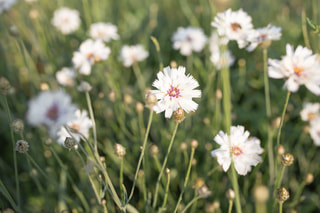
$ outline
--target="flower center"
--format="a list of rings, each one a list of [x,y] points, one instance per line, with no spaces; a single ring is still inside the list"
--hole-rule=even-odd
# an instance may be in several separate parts
[[[170,89],[167,90],[167,95],[169,95],[170,99],[174,97],[177,98],[181,97],[179,87],[178,89],[179,84],[177,87],[172,87],[174,86],[170,85]]]
[[[237,32],[237,31],[242,29],[241,25],[239,23],[235,22],[231,24],[231,27],[233,31]]]
[[[58,115],[58,106],[55,105],[53,106],[47,111],[46,116],[50,119],[55,121],[56,119],[57,121]]]
[[[238,156],[243,153],[243,152],[241,148],[237,146],[233,146],[232,149],[232,151],[233,155]]]
[[[265,41],[267,38],[267,34],[262,34],[258,37],[258,41],[261,42]]]
[[[77,133],[80,129],[79,125],[77,124],[72,124],[70,130],[70,132],[75,133]]]
[[[316,118],[316,113],[308,113],[307,116],[309,120],[312,120]]]
[[[295,73],[297,76],[301,76],[303,71],[304,71],[304,68],[302,67],[296,67],[296,65],[293,69]]]

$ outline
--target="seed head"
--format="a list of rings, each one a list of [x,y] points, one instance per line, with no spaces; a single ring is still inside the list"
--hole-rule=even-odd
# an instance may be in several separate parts
[[[14,132],[18,134],[22,134],[24,129],[24,125],[23,121],[19,119],[16,119],[12,121],[11,125]]]
[[[29,146],[27,141],[22,140],[18,140],[16,143],[16,151],[18,151],[20,153],[26,153],[28,150]]]
[[[173,116],[174,120],[179,123],[181,123],[185,118],[184,114],[184,110],[182,108],[178,108],[175,112],[174,110]]]
[[[293,155],[289,153],[286,153],[281,156],[281,161],[283,166],[289,166],[293,164],[294,159]]]
[[[290,195],[288,191],[283,187],[282,187],[278,189],[277,188],[276,194],[276,198],[277,198],[279,202],[285,202],[288,198],[289,200]]]
[[[74,138],[70,137],[66,137],[65,142],[64,140],[64,145],[68,150],[69,148],[69,152],[71,149],[76,149],[77,143]]]
[[[126,155],[126,151],[124,147],[120,144],[116,143],[114,146],[114,153],[117,157],[122,158]]]

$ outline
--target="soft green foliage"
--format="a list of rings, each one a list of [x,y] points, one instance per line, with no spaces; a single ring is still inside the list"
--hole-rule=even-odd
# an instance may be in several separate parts
[[[278,1],[232,0],[228,1],[216,0],[138,0],[134,1],[124,0],[39,0],[31,4],[21,0],[10,9],[0,14],[0,76],[5,76],[14,88],[14,92],[6,96],[12,119],[21,119],[25,121],[24,137],[29,144],[28,156],[16,152],[22,212],[60,212],[65,209],[74,212],[104,212],[103,207],[98,202],[82,162],[87,157],[80,151],[69,150],[51,140],[44,127],[32,128],[25,120],[28,100],[37,95],[45,84],[53,91],[61,87],[56,80],[55,73],[63,67],[72,67],[72,55],[83,41],[89,38],[88,31],[91,22],[109,22],[117,26],[120,39],[105,44],[112,50],[108,60],[95,64],[89,77],[78,75],[77,81],[86,80],[93,86],[90,95],[96,123],[99,155],[104,157],[108,173],[118,195],[130,194],[149,116],[148,107],[140,114],[135,110],[136,103],[145,101],[132,67],[126,68],[119,60],[120,49],[124,45],[142,44],[149,51],[149,57],[139,65],[146,86],[151,88],[160,66],[159,56],[151,36],[158,40],[160,48],[160,55],[164,66],[168,66],[172,61],[187,67],[187,73],[191,73],[201,86],[202,98],[194,100],[200,105],[197,111],[186,115],[185,119],[179,126],[166,167],[170,169],[170,185],[166,202],[166,212],[173,212],[182,190],[181,210],[198,195],[192,185],[197,178],[202,178],[212,193],[206,198],[200,198],[186,212],[210,212],[214,201],[221,204],[213,212],[228,212],[229,202],[224,193],[231,187],[231,173],[225,173],[211,156],[211,150],[218,148],[212,138],[225,126],[222,100],[216,98],[216,89],[222,89],[221,74],[211,63],[208,45],[201,53],[195,53],[188,59],[172,48],[171,35],[181,26],[186,27],[190,25],[202,28],[209,38],[213,29],[210,24],[216,14],[228,8],[235,10],[242,8],[252,17],[255,28],[263,27],[270,23],[282,27],[282,39],[272,43],[268,50],[268,58],[280,58],[285,52],[285,43],[305,46],[302,28],[301,14],[303,9],[315,25],[320,23],[320,4],[318,0],[301,1],[297,0]],[[274,199],[272,186],[269,181],[269,170],[267,148],[268,123],[265,109],[262,51],[258,49],[250,53],[231,42],[228,46],[237,59],[230,69],[232,113],[232,125],[242,125],[261,140],[261,145],[265,151],[262,155],[263,163],[259,164],[247,175],[238,177],[242,212],[254,212],[257,204],[254,197],[254,188],[264,183],[269,189],[270,197],[267,203],[268,212],[272,212]],[[283,204],[283,212],[317,212],[320,208],[320,166],[319,147],[315,146],[300,117],[303,102],[316,102],[320,100],[304,87],[300,87],[299,92],[291,93],[280,141],[286,151],[292,153],[295,159],[294,164],[285,170],[282,183],[290,192],[290,199]],[[144,169],[145,187],[139,172],[134,193],[126,212],[132,212],[133,206],[140,212],[150,212],[157,180],[175,125],[174,119],[166,120],[162,114],[154,114],[141,169]],[[0,94],[0,137],[2,145],[0,153],[0,179],[15,202],[17,202],[15,175],[10,129],[5,97]],[[63,6],[79,10],[81,19],[81,26],[75,33],[64,35],[57,31],[51,23],[53,12]],[[282,89],[283,81],[270,79],[271,119],[281,116],[287,92]],[[88,109],[85,94],[78,92],[76,86],[64,88],[80,109]],[[119,185],[121,161],[113,152],[113,147],[117,142],[126,148],[126,154],[123,160],[123,183],[126,191]],[[195,163],[191,167],[188,184],[184,187],[191,151],[190,143],[195,138],[199,143],[194,154]],[[309,26],[307,32],[314,54],[320,51],[319,34],[314,33]],[[166,191],[167,175],[163,174],[160,182],[157,209],[162,206]],[[107,189],[104,197],[108,212],[120,212]],[[14,208],[7,196],[1,190],[0,199],[0,212],[7,208]],[[99,171],[91,176],[99,194],[105,189],[99,187]],[[158,146],[159,153],[155,159],[150,153],[152,143]],[[308,172],[316,177],[310,185],[303,184]],[[14,36],[8,31],[11,24],[18,28],[18,34]],[[277,129],[272,129],[274,150],[276,145]],[[244,59],[246,63],[244,70],[238,64],[239,59]],[[180,149],[181,142],[186,142],[188,149]],[[111,100],[108,95],[115,91],[115,100]],[[14,134],[15,141],[21,139],[22,135]],[[92,129],[88,141],[93,144]],[[81,142],[88,153],[89,149],[85,142]],[[127,96],[133,99],[129,102],[124,101]]]

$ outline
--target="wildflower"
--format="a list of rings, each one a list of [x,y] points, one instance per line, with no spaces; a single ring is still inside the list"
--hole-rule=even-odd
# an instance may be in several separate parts
[[[281,33],[281,27],[277,27],[270,24],[267,27],[263,28],[259,28],[255,30],[248,34],[248,38],[247,38],[250,43],[250,44],[247,48],[248,51],[253,51],[258,45],[262,47],[263,48],[268,48],[271,43],[272,40],[280,40],[282,34]]]
[[[159,90],[150,90],[156,96],[159,101],[153,108],[156,113],[159,113],[165,111],[165,117],[170,118],[175,110],[181,107],[185,111],[188,113],[197,109],[198,104],[193,101],[192,98],[201,98],[201,90],[195,90],[195,88],[199,86],[198,82],[190,75],[185,75],[185,67],[180,66],[177,68],[172,68],[168,67],[164,68],[163,72],[158,72],[157,77],[159,78],[153,82],[153,86]]]
[[[22,140],[18,140],[16,143],[16,151],[18,151],[20,153],[26,153],[28,150],[29,146],[27,141]]]
[[[290,195],[288,191],[283,187],[282,187],[278,189],[277,188],[276,194],[276,198],[277,198],[279,202],[285,202],[288,198],[289,200]]]
[[[121,48],[120,55],[120,61],[122,61],[124,66],[127,67],[129,67],[136,63],[145,59],[149,56],[149,53],[144,49],[142,45],[135,45],[131,46],[125,45]]]
[[[55,11],[53,17],[51,21],[52,25],[55,27],[64,34],[68,34],[72,33],[78,29],[81,23],[81,22],[78,11],[74,9],[71,9],[64,7],[61,8]]]
[[[114,153],[117,157],[122,158],[126,155],[126,151],[124,147],[120,144],[116,143],[114,146]]]
[[[101,22],[97,23],[91,24],[90,29],[90,36],[95,39],[100,39],[106,42],[108,42],[112,39],[114,40],[118,40],[119,38],[119,36],[117,32],[117,27],[114,25],[110,23],[104,23]]]
[[[91,72],[91,66],[95,64],[97,62],[108,59],[110,52],[111,52],[109,47],[105,46],[103,42],[100,40],[93,41],[92,39],[87,39],[87,40],[83,42],[80,46],[79,51],[74,52],[73,55],[72,62],[74,63],[74,67],[79,70],[80,73],[84,75],[89,75]]]
[[[16,119],[12,121],[11,126],[14,132],[18,134],[24,133],[23,132],[24,128],[24,124],[22,120],[18,119]]]
[[[27,115],[27,120],[29,124],[33,126],[37,126],[42,124],[48,127],[50,131],[50,136],[54,137],[61,126],[74,119],[74,112],[76,109],[75,105],[71,104],[71,97],[61,90],[53,92],[54,91],[42,91],[38,96],[33,99],[29,101]]]
[[[92,126],[92,121],[88,118],[88,114],[86,110],[81,111],[79,109],[75,111],[74,116],[75,114],[75,119],[71,121],[70,121],[66,124],[68,129],[64,128],[66,127],[61,127],[57,134],[58,137],[57,142],[63,145],[67,137],[72,137],[77,143],[80,142],[81,137],[83,137],[87,139],[89,135],[89,130]]]
[[[249,138],[250,133],[248,131],[244,131],[244,126],[232,126],[230,129],[230,136],[221,131],[216,135],[214,139],[221,147],[211,152],[212,157],[217,157],[218,162],[222,167],[224,171],[227,171],[233,161],[236,171],[241,175],[245,175],[251,171],[251,166],[255,166],[263,160],[259,155],[264,151],[260,146],[260,140],[254,137]]]
[[[74,80],[77,75],[76,71],[74,69],[65,67],[56,73],[56,76],[58,83],[64,86],[74,86],[75,82]]]
[[[289,166],[293,164],[294,159],[293,155],[289,153],[286,153],[282,155],[281,158],[281,162],[283,166]]]
[[[228,50],[223,53],[222,53],[220,49],[221,45],[224,45],[225,41],[224,40],[226,39],[219,39],[217,33],[213,33],[210,38],[209,43],[210,44],[209,46],[211,54],[210,59],[214,66],[219,70],[220,70],[224,67],[229,67],[234,63],[235,59],[231,52],[231,51]]]
[[[186,28],[180,27],[179,27],[177,31],[173,34],[172,38],[173,44],[173,48],[177,50],[180,49],[180,53],[185,56],[191,55],[192,51],[199,52],[203,49],[207,41],[207,38],[201,28],[195,28],[190,26]]]
[[[283,56],[281,60],[271,59],[268,60],[269,67],[268,70],[269,77],[278,79],[283,78],[286,80],[284,87],[285,88],[292,92],[296,92],[299,88],[300,85],[304,85],[313,93],[320,96],[320,76],[319,72],[320,67],[320,63],[317,58],[317,55],[312,55],[312,51],[305,47],[298,46],[295,51],[291,45],[287,44],[286,49],[287,55]]]
[[[229,9],[222,13],[218,13],[214,20],[211,24],[212,26],[217,28],[218,32],[218,34],[226,39],[227,41],[232,40],[236,40],[238,44],[239,48],[244,48],[247,44],[248,43],[247,39],[248,35],[251,31],[253,28],[252,22],[252,18],[245,12],[241,9],[237,11],[233,11]]]
[[[315,119],[319,116],[320,108],[320,104],[318,103],[305,103],[304,102],[302,111],[300,113],[301,119],[304,121],[311,121]]]
[[[314,143],[316,146],[320,146],[320,117],[317,117],[317,118],[313,120],[310,124],[311,124],[310,127],[309,132],[311,136],[312,140],[313,138]]]
[[[0,14],[4,11],[9,10],[12,6],[12,5],[16,3],[16,0],[0,0]]]

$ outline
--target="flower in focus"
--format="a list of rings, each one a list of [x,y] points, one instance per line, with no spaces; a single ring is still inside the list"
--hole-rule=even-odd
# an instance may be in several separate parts
[[[259,45],[267,47],[270,45],[272,40],[280,40],[282,34],[281,33],[281,27],[277,27],[270,24],[267,27],[263,28],[259,28],[255,30],[248,34],[248,40],[250,43],[250,44],[247,48],[248,51],[252,51]]]
[[[88,138],[89,134],[89,130],[92,126],[92,121],[88,118],[88,114],[86,110],[81,111],[79,109],[75,111],[74,116],[75,114],[75,119],[67,123],[68,131],[65,127],[61,127],[59,131],[57,133],[58,138],[57,141],[59,144],[64,145],[65,139],[68,137],[72,137],[76,142],[80,142],[81,136]]]
[[[164,68],[163,72],[158,72],[157,77],[159,78],[153,82],[153,86],[157,88],[157,90],[150,90],[156,96],[159,101],[157,103],[153,108],[156,113],[159,113],[165,111],[165,117],[170,118],[175,110],[181,107],[185,111],[188,113],[197,109],[198,104],[193,101],[192,98],[201,98],[201,90],[195,90],[195,88],[199,86],[198,82],[190,75],[185,75],[185,67],[180,66],[177,68],[172,68],[168,67]]]
[[[186,28],[180,27],[179,27],[177,31],[173,34],[172,38],[173,44],[173,48],[177,50],[180,49],[180,53],[183,55],[187,56],[191,54],[193,52],[191,51],[199,52],[203,49],[207,41],[207,38],[201,28],[195,28],[190,26]]]
[[[78,29],[81,23],[81,22],[78,11],[74,9],[71,9],[64,7],[61,8],[55,11],[52,19],[51,22],[56,28],[64,34],[68,34],[72,33]]]
[[[120,59],[123,63],[125,67],[129,67],[133,65],[133,64],[137,62],[142,61],[148,57],[149,53],[144,49],[142,45],[134,45],[132,46],[124,45],[121,49],[120,55]]]
[[[222,167],[224,171],[227,171],[233,161],[236,170],[238,174],[242,175],[246,175],[247,173],[251,171],[251,166],[255,166],[263,160],[259,155],[264,151],[260,146],[260,140],[254,137],[249,137],[250,133],[247,131],[245,131],[243,126],[232,126],[230,129],[230,136],[221,131],[216,135],[214,139],[221,147],[212,151],[211,153],[212,157],[217,157],[218,162]]]
[[[16,3],[16,0],[0,0],[0,14],[4,11],[5,11],[9,9],[13,6],[12,5]]]
[[[319,116],[320,108],[320,104],[318,103],[305,103],[304,102],[302,111],[300,113],[301,119],[304,121],[311,121],[315,119]]]
[[[220,46],[225,44],[224,41],[226,39],[219,39],[217,33],[213,33],[209,41],[209,47],[211,54],[210,60],[217,69],[220,70],[224,67],[229,67],[234,63],[235,59],[231,52],[232,51],[227,50],[226,52],[222,53],[220,50]]]
[[[74,79],[76,78],[77,74],[75,70],[71,68],[64,67],[59,71],[56,74],[56,76],[58,83],[64,86],[74,86],[75,82]]]
[[[97,40],[95,41],[91,39],[87,39],[87,40],[82,43],[81,43],[80,47],[78,51],[73,53],[72,63],[73,62],[74,63],[74,67],[79,70],[80,73],[84,75],[89,75],[91,72],[91,66],[95,64],[97,62],[108,59],[110,52],[111,52],[109,47],[105,46],[105,45],[101,40]]]
[[[312,140],[313,138],[314,143],[316,146],[320,146],[320,117],[317,117],[317,118],[313,120],[310,124],[310,127],[309,132],[311,136]]]
[[[245,12],[241,9],[237,11],[233,11],[229,9],[222,13],[218,13],[214,20],[211,24],[212,26],[217,28],[219,36],[226,37],[227,41],[232,40],[236,40],[238,44],[239,48],[244,48],[247,44],[248,43],[247,39],[248,35],[251,31],[253,28],[252,22],[252,18]]]
[[[71,103],[71,97],[61,90],[53,92],[54,91],[43,91],[36,97],[29,101],[27,115],[26,115],[28,123],[33,126],[38,126],[42,124],[48,127],[51,137],[54,137],[61,126],[62,126],[68,122],[74,120],[74,113],[77,107]]]
[[[116,26],[111,24],[112,23],[104,23],[101,22],[97,23],[91,24],[89,34],[90,32],[90,36],[95,39],[100,39],[106,42],[108,42],[112,39],[114,40],[118,40],[119,38],[119,36],[117,32],[117,28]]]
[[[304,85],[313,93],[320,96],[320,73],[319,71],[320,67],[320,63],[317,58],[317,55],[312,55],[312,51],[305,47],[299,46],[294,50],[292,45],[286,44],[286,55],[280,60],[272,59],[268,59],[269,66],[268,71],[269,77],[278,79],[282,78],[286,79],[284,86],[287,89],[292,92],[296,92],[299,88],[300,85]]]

